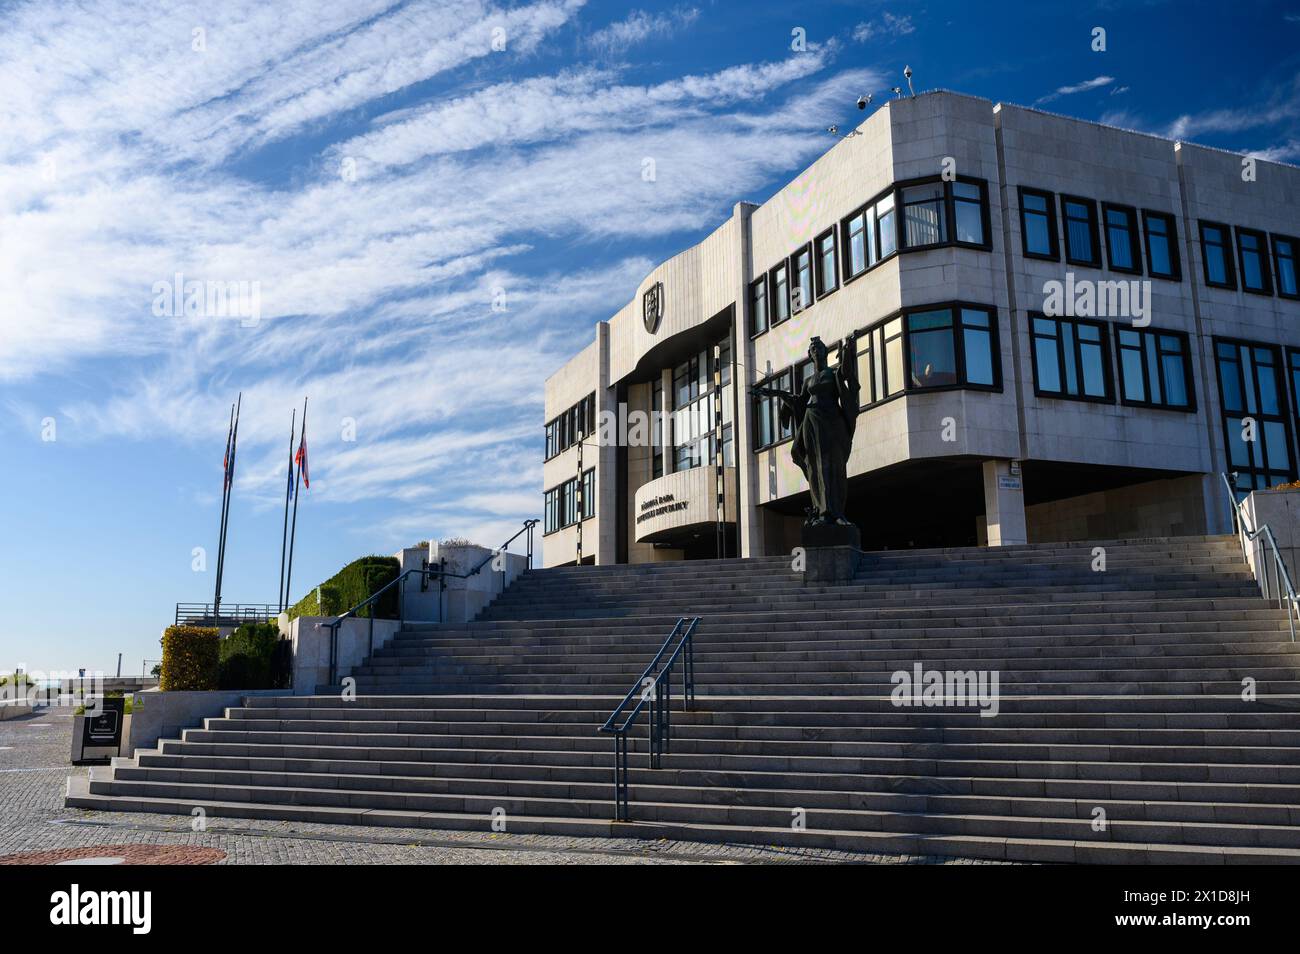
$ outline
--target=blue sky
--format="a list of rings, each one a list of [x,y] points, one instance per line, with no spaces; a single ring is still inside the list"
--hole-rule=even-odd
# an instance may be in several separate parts
[[[1261,2],[1044,4],[768,2],[619,5],[562,0],[396,2],[392,0],[65,3],[0,4],[0,601],[0,669],[113,668],[120,650],[128,673],[153,657],[175,602],[211,600],[227,408],[242,389],[244,410],[224,591],[227,601],[274,601],[289,411],[310,394],[312,486],[300,505],[295,597],[356,556],[457,534],[494,546],[541,508],[542,381],[631,295],[652,265],[714,229],[739,198],[761,201],[833,143],[824,128],[856,123],[861,92],[884,98],[910,63],[918,90],[941,87],[1287,161],[1300,162],[1300,5]],[[182,273],[186,280],[257,283],[260,320],[154,314],[155,284]],[[207,572],[191,570],[195,546],[209,550]],[[1106,52],[1090,49],[1093,27],[1106,29]],[[655,158],[656,181],[642,181],[643,158]],[[806,50],[790,49],[795,28],[806,31]]]

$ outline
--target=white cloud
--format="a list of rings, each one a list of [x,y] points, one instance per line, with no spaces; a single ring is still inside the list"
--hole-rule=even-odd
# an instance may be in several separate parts
[[[1052,101],[1061,97],[1089,91],[1109,85],[1115,82],[1114,77],[1101,75],[1077,84],[1058,87],[1054,92],[1036,100],[1036,104],[1042,104]]]
[[[884,12],[878,21],[864,21],[857,24],[852,33],[853,40],[857,42],[865,42],[875,37],[895,37],[908,35],[916,31],[910,15],[896,15],[889,12]]]
[[[701,13],[697,8],[679,7],[669,12],[652,14],[642,10],[634,10],[623,20],[614,22],[592,34],[587,41],[589,47],[607,55],[623,53],[633,46],[653,38],[666,38],[694,24]]]

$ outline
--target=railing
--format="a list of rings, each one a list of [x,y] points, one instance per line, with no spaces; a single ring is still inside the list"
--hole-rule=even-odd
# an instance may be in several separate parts
[[[218,610],[212,603],[176,603],[175,625],[194,622],[225,623],[266,622],[278,617],[281,608],[275,604],[234,604],[222,602]]]
[[[354,618],[363,608],[372,607],[369,617],[369,655],[373,655],[375,611],[373,607],[384,594],[394,587],[398,587],[397,603],[399,630],[404,622],[404,592],[406,578],[418,574],[422,591],[426,590],[435,577],[438,582],[438,621],[442,623],[444,614],[443,593],[446,589],[446,578],[466,579],[479,574],[483,567],[499,556],[507,552],[510,545],[522,534],[527,534],[527,569],[531,569],[533,561],[533,529],[539,521],[535,517],[524,521],[523,526],[503,544],[466,573],[447,572],[445,558],[435,563],[405,571],[366,599],[324,625],[330,629],[329,685],[337,684],[338,662],[338,635],[340,626],[345,619]],[[506,569],[502,567],[502,592],[506,584]]]
[[[695,694],[693,636],[701,617],[681,617],[654,658],[633,687],[618,705],[598,731],[615,735],[614,809],[616,821],[630,821],[628,781],[628,733],[640,712],[648,706],[649,768],[661,768],[661,754],[669,750],[671,737],[672,672],[679,659],[683,660],[682,702],[684,711],[689,711],[694,702]],[[631,709],[626,709],[639,692],[639,699]]]
[[[1292,641],[1296,641],[1296,617],[1300,609],[1300,603],[1270,527],[1266,524],[1252,530],[1248,525],[1242,506],[1228,474],[1224,473],[1221,477],[1228,497],[1232,514],[1234,530],[1242,546],[1243,556],[1250,563],[1247,544],[1255,544],[1258,539],[1263,539],[1272,558],[1272,586],[1270,587],[1268,569],[1261,570],[1257,560],[1252,569],[1264,597],[1277,599],[1279,608],[1286,605]]]

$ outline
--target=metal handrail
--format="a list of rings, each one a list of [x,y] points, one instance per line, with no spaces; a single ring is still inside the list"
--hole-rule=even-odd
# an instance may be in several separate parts
[[[693,647],[693,636],[701,618],[681,617],[655,656],[632,688],[597,732],[614,734],[615,743],[615,766],[614,789],[615,820],[630,821],[628,780],[628,733],[640,712],[648,706],[649,768],[661,768],[662,753],[669,750],[671,737],[672,671],[678,660],[683,658],[683,711],[689,711],[695,700],[695,673]],[[624,716],[624,711],[639,690],[640,698]],[[676,639],[676,644],[665,662],[664,657],[674,644]]]
[[[1257,566],[1251,568],[1261,587],[1262,594],[1266,599],[1276,597],[1280,609],[1286,603],[1292,642],[1296,641],[1296,616],[1300,609],[1300,602],[1284,562],[1280,555],[1275,538],[1268,523],[1252,530],[1247,523],[1246,517],[1228,474],[1220,473],[1228,497],[1233,518],[1234,533],[1242,546],[1243,558],[1249,562],[1246,546],[1263,537],[1272,556],[1273,576],[1273,585],[1270,593],[1267,570],[1261,573]]]
[[[280,607],[276,604],[243,604],[223,602],[218,608],[212,603],[175,603],[175,625],[181,625],[183,621],[202,620],[252,622],[261,622],[273,620],[279,615]]]
[[[539,521],[536,517],[525,520],[522,527],[503,544],[465,574],[446,571],[446,559],[440,559],[437,563],[407,570],[358,604],[324,625],[331,629],[330,644],[329,685],[335,685],[337,680],[338,658],[338,630],[345,619],[352,618],[361,610],[373,604],[386,592],[394,586],[404,587],[404,580],[413,574],[419,574],[421,578],[421,589],[425,589],[433,577],[438,578],[439,594],[439,623],[443,616],[443,593],[446,589],[445,578],[467,579],[478,574],[485,565],[508,548],[511,543],[523,533],[528,533],[527,569],[531,569],[533,556],[533,529]],[[398,600],[398,620],[400,628],[404,622],[404,589],[399,589]],[[369,654],[374,655],[374,613],[372,609],[369,619]],[[501,590],[505,589],[504,570]]]

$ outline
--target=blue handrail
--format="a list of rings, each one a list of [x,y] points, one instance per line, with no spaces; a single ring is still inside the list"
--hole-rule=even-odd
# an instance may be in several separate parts
[[[649,768],[661,768],[662,753],[669,750],[671,733],[672,672],[679,659],[683,660],[683,711],[689,711],[695,700],[695,674],[693,648],[693,637],[701,617],[681,617],[641,676],[597,732],[614,734],[615,744],[614,806],[616,821],[630,821],[628,781],[628,733],[642,709],[649,708]],[[627,708],[639,691],[640,695],[632,709]]]

